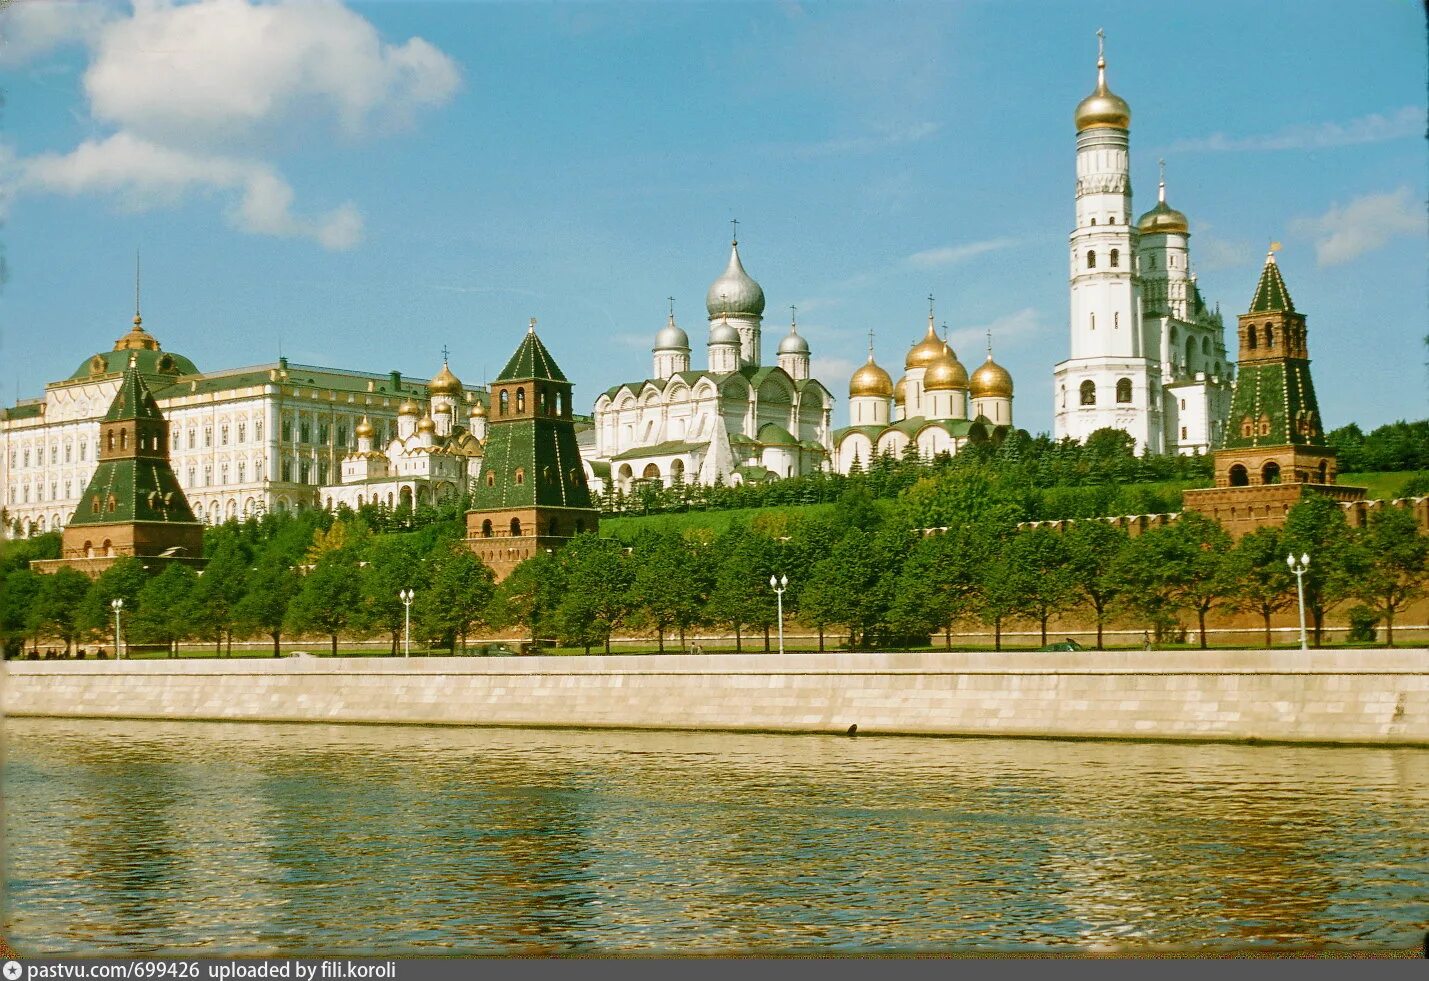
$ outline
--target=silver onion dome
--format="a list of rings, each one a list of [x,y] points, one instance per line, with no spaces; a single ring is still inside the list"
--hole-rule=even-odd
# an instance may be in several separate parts
[[[761,317],[765,308],[765,297],[761,286],[747,274],[741,263],[736,240],[732,245],[729,263],[723,274],[711,284],[707,293],[707,310],[711,319],[725,315],[740,317]]]
[[[676,324],[673,314],[671,314],[666,325],[658,332],[654,346],[656,350],[675,350],[688,352],[690,349],[689,338],[686,332]]]
[[[737,346],[741,345],[741,339],[736,329],[726,321],[722,320],[711,327],[708,344],[712,346],[723,344]]]
[[[798,334],[795,328],[791,326],[790,332],[782,338],[778,346],[778,354],[795,354],[808,355],[810,351],[809,345],[804,337]]]

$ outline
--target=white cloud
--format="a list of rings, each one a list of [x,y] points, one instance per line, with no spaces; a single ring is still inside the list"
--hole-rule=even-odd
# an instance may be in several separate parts
[[[1242,267],[1256,263],[1262,254],[1255,246],[1247,242],[1220,239],[1209,233],[1208,228],[1198,228],[1195,234],[1194,265],[1197,271],[1213,271]]]
[[[846,379],[850,378],[857,365],[849,359],[838,357],[827,357],[813,356],[810,362],[810,371],[811,377],[823,380],[825,384],[837,391],[837,383],[831,380]]]
[[[314,120],[335,125],[343,134],[356,135],[408,122],[414,110],[444,103],[459,86],[459,71],[450,58],[419,37],[398,46],[384,43],[371,23],[335,0],[283,0],[262,5],[248,0],[206,0],[177,6],[161,0],[137,0],[132,17],[111,21],[99,35],[84,82],[95,118],[154,139],[232,143],[263,139],[285,124]]]
[[[308,238],[336,251],[354,248],[362,238],[363,219],[355,204],[347,202],[325,214],[305,217],[294,212],[295,191],[268,158],[286,137],[306,141],[325,128],[351,139],[390,131],[407,123],[416,111],[448,101],[461,82],[453,60],[419,37],[396,46],[384,42],[370,23],[335,0],[201,0],[179,4],[169,0],[136,0],[130,16],[118,16],[107,8],[58,3],[59,13],[36,14],[32,0],[22,3],[28,51],[72,39],[83,39],[93,51],[83,79],[92,118],[113,128],[111,135],[90,139],[67,153],[50,153],[12,162],[11,186],[18,191],[111,195],[129,208],[163,207],[202,194],[228,198],[227,218],[237,228],[254,234]]]
[[[39,190],[61,194],[99,193],[116,195],[126,207],[140,210],[177,203],[196,193],[229,191],[234,199],[228,215],[233,224],[244,231],[278,236],[310,238],[333,250],[352,249],[361,240],[362,218],[350,202],[321,217],[303,219],[292,214],[293,189],[270,167],[259,161],[191,154],[145,141],[125,132],[104,139],[87,141],[68,154],[44,154],[19,162],[18,191]]]
[[[921,268],[937,268],[951,266],[979,255],[1012,247],[1017,244],[1017,240],[1012,238],[998,238],[952,246],[948,246],[922,251],[909,256],[906,261],[911,265]]]
[[[1416,234],[1423,235],[1429,228],[1423,202],[1416,199],[1408,186],[1392,192],[1360,196],[1343,206],[1336,204],[1321,216],[1297,219],[1290,224],[1291,231],[1314,239],[1318,266],[1324,267],[1345,263],[1361,255],[1382,248],[1395,236]]]
[[[1004,346],[1010,341],[1037,335],[1047,330],[1038,309],[1028,307],[997,318],[986,324],[958,328],[950,331],[949,340],[955,350],[965,349],[959,358],[970,365],[979,360],[986,347],[990,330],[994,349]],[[976,352],[978,356],[974,357],[968,352]]]
[[[14,67],[31,61],[64,46],[87,43],[93,40],[115,13],[109,6],[89,0],[13,0],[0,11],[0,67]]]
[[[876,152],[881,150],[920,142],[936,134],[941,128],[941,124],[925,121],[904,126],[880,128],[874,132],[857,136],[833,138],[812,143],[780,145],[777,149],[797,157],[815,157],[849,155]]]
[[[1421,107],[1404,107],[1388,115],[1372,114],[1343,123],[1329,122],[1290,126],[1271,134],[1245,137],[1230,137],[1223,133],[1216,133],[1206,137],[1178,140],[1169,147],[1167,152],[1240,151],[1316,149],[1357,145],[1410,137],[1424,137],[1426,125],[1426,110]]]

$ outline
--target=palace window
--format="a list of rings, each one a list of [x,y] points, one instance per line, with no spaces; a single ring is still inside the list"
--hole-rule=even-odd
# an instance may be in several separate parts
[[[187,432],[187,445],[190,450],[194,449],[196,444],[196,431],[191,427]]]
[[[171,435],[171,449],[175,451],[179,450],[180,446],[180,434],[176,429]]]
[[[225,485],[229,484],[229,469],[228,464],[225,463],[220,465],[220,484]]]
[[[72,462],[72,453],[73,447],[71,443],[67,442],[64,447],[65,453],[64,452],[65,463],[69,463]]]
[[[1119,403],[1130,403],[1132,400],[1132,383],[1130,378],[1120,378],[1116,384],[1116,401]]]
[[[58,445],[51,445],[50,462],[52,466],[58,463]]]
[[[227,424],[223,424],[220,429],[220,445],[226,446],[229,442],[229,427]]]
[[[196,471],[194,467],[189,467],[187,471],[187,478],[186,482],[187,486],[191,487],[195,486]]]
[[[310,482],[310,462],[306,460],[299,461],[299,482],[306,484]]]
[[[1087,254],[1086,263],[1086,268],[1091,269],[1096,268],[1096,254],[1094,250],[1089,250]]]
[[[205,465],[204,470],[204,486],[211,486],[212,482],[213,470],[212,465]]]
[[[281,419],[280,429],[282,442],[291,442],[292,432],[292,421],[291,417],[286,415]]]
[[[23,453],[23,460],[25,468],[30,466],[31,455],[30,451],[27,447]]]
[[[262,441],[263,435],[263,424],[262,420],[256,420],[254,426],[254,435],[255,441]]]
[[[246,441],[246,422],[241,421],[237,423],[237,442],[241,444]]]
[[[282,480],[285,482],[291,482],[292,478],[292,460],[284,460],[281,466]]]
[[[203,445],[206,449],[212,447],[213,443],[213,434],[212,425],[204,426],[203,437]]]
[[[71,480],[66,480],[65,485],[65,498],[67,499],[72,496],[72,490],[73,486]]]
[[[1187,433],[1188,435],[1187,427],[1182,426],[1180,432],[1180,438],[1185,441],[1188,438]]]
[[[299,425],[299,443],[310,443],[311,429],[310,423],[306,420],[300,420]]]
[[[1109,264],[1111,268],[1119,268],[1119,249],[1111,249],[1109,255]]]
[[[1265,346],[1268,348],[1274,346],[1274,331],[1272,326],[1267,323],[1264,328]]]
[[[319,424],[318,431],[318,442],[324,445],[328,443],[330,432],[329,424],[324,422]]]
[[[345,448],[348,444],[348,428],[346,423],[342,423],[337,426],[337,438],[336,442],[338,447]]]
[[[79,452],[78,457],[79,461],[83,462],[86,460],[87,452],[87,440],[81,440],[79,444]]]
[[[237,478],[239,483],[243,483],[245,481],[246,461],[240,461],[236,463],[237,471]]]
[[[1096,405],[1096,393],[1094,381],[1088,380],[1082,383],[1080,387],[1080,404],[1085,406]]]

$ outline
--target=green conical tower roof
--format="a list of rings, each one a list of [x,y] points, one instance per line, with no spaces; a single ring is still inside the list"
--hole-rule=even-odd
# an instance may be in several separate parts
[[[1250,307],[1250,313],[1283,312],[1295,312],[1295,307],[1279,270],[1272,250],[1268,255]]]
[[[563,382],[568,381],[544,345],[535,333],[535,322],[533,318],[527,334],[518,348],[496,379],[496,382],[529,379],[542,379]]]
[[[162,415],[155,399],[140,373],[136,357],[131,353],[130,359],[119,389],[106,414],[103,421],[108,422],[132,419],[162,420]]]

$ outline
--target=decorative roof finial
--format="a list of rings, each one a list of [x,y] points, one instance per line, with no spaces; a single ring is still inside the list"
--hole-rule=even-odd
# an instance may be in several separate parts
[[[442,347],[442,352],[443,362],[444,366],[448,365],[449,359],[449,352],[448,347],[444,344]]]
[[[135,313],[133,322],[135,329],[139,329],[142,322],[140,307],[141,289],[141,279],[140,250],[136,246],[135,285]]]
[[[131,369],[137,369],[137,351],[132,351],[131,349],[128,362],[128,367]]]
[[[1275,263],[1275,253],[1281,250],[1282,246],[1280,242],[1276,241],[1271,241],[1269,247],[1267,255],[1267,261],[1271,263]]]
[[[531,317],[529,321],[528,330],[528,334],[534,335],[537,322],[537,320],[535,317]]]
[[[795,305],[790,305],[791,315],[791,333],[797,333],[797,326],[796,315],[797,309]]]
[[[1105,31],[1099,27],[1096,33],[1098,40],[1098,57],[1099,81],[1104,82],[1104,71],[1105,67],[1104,48]]]
[[[1158,159],[1159,173],[1159,180],[1158,199],[1161,204],[1165,204],[1165,159]]]
[[[874,332],[871,328],[868,332],[868,359],[871,364],[874,359]]]
[[[986,332],[986,336],[987,356],[990,361],[992,358],[992,334],[990,328]]]
[[[675,323],[675,315],[674,310],[675,298],[672,296],[667,297],[669,305],[669,323],[673,326]]]
[[[737,246],[738,243],[737,234],[738,219],[731,218],[732,230],[732,246]]]

